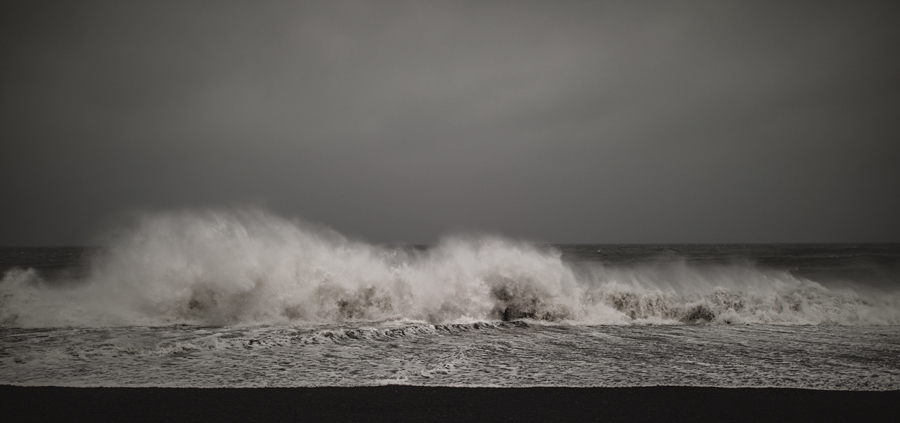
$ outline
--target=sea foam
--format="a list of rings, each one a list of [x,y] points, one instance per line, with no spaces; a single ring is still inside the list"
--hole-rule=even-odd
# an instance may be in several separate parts
[[[279,217],[257,209],[167,212],[143,215],[109,235],[100,251],[92,258],[86,278],[48,284],[34,269],[12,269],[0,280],[0,324],[19,327],[164,325],[180,323],[212,325],[334,323],[352,321],[416,320],[434,324],[464,321],[494,321],[524,319],[567,324],[691,323],[864,324],[900,324],[900,297],[895,293],[872,294],[858,288],[825,287],[814,281],[795,277],[786,271],[763,268],[750,263],[705,266],[691,265],[683,261],[616,266],[593,263],[574,265],[563,260],[559,250],[494,236],[452,236],[427,249],[379,246],[351,240],[325,228]]]

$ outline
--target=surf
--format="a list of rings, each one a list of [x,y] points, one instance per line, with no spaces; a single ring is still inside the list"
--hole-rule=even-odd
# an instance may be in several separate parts
[[[438,324],[466,321],[502,321],[525,320],[555,324],[896,324],[900,323],[900,296],[895,292],[874,292],[853,284],[826,287],[815,281],[747,262],[702,265],[677,259],[643,261],[626,265],[602,262],[574,263],[564,260],[559,249],[496,236],[470,235],[448,236],[429,248],[392,247],[351,240],[331,229],[251,209],[178,211],[142,214],[110,232],[88,262],[84,277],[52,282],[33,269],[11,269],[0,280],[0,324],[10,327],[212,325],[273,324],[321,324],[368,321],[409,320]]]

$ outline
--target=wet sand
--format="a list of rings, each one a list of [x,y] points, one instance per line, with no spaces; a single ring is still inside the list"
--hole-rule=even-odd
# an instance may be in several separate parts
[[[119,421],[124,422],[153,421],[191,422],[222,421],[262,422],[291,421],[444,422],[505,421],[518,422],[547,421],[777,421],[900,421],[900,391],[876,392],[817,391],[796,389],[651,387],[639,388],[461,388],[394,386],[338,388],[241,388],[196,389],[178,388],[80,388],[0,386],[0,414],[6,422],[33,421]]]

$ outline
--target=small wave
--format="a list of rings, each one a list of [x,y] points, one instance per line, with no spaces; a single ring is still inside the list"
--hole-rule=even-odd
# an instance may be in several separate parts
[[[698,265],[676,260],[616,267],[595,263],[571,264],[563,261],[559,251],[497,237],[451,237],[426,250],[381,247],[349,240],[332,231],[273,216],[258,210],[164,213],[143,216],[111,236],[91,263],[87,278],[49,285],[34,270],[12,269],[0,280],[0,325],[26,327],[81,326],[157,326],[161,325],[324,324],[373,321],[422,321],[437,329],[450,322],[522,320],[582,324],[631,324],[635,323],[706,324],[764,323],[787,324],[900,324],[900,296],[896,293],[872,293],[858,287],[824,287],[814,281],[750,264]],[[317,335],[322,339],[337,336],[392,336],[387,332],[354,331]]]

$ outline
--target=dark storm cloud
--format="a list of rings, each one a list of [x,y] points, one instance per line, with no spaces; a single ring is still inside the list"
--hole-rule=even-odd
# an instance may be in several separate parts
[[[125,208],[162,208],[261,203],[285,215],[299,215],[372,240],[426,242],[452,230],[485,230],[555,242],[653,242],[900,241],[897,151],[900,104],[897,10],[887,3],[637,2],[267,2],[263,4],[228,2],[24,2],[3,5],[1,115],[4,245],[79,243],[107,216]]]

